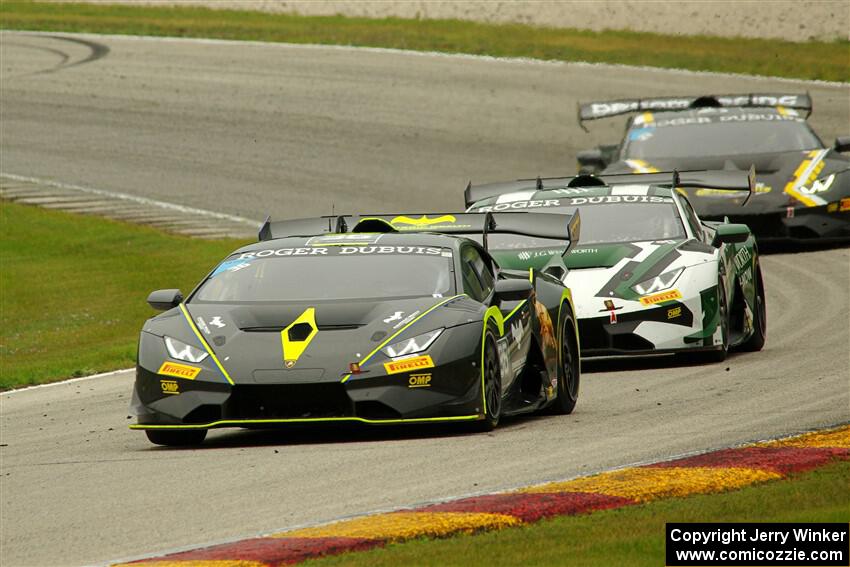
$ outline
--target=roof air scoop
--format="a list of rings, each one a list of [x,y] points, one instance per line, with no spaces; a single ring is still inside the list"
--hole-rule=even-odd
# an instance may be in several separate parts
[[[723,106],[717,98],[713,96],[700,96],[693,100],[689,106],[692,108],[718,108]]]
[[[570,180],[567,186],[570,187],[582,187],[603,186],[607,185],[605,181],[595,176],[591,175],[578,175]]]
[[[352,233],[385,233],[398,232],[396,228],[389,222],[380,218],[371,218],[367,217],[359,221],[351,230]]]

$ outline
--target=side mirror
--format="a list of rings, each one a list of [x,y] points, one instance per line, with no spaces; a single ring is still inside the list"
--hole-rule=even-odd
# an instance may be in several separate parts
[[[721,224],[716,226],[716,231],[711,243],[713,247],[718,247],[722,244],[741,243],[746,241],[749,237],[751,232],[748,226],[743,224]]]
[[[533,290],[532,283],[527,279],[513,278],[511,279],[501,279],[496,282],[495,287],[495,297],[501,301],[518,301],[529,298]]]
[[[850,151],[850,136],[841,136],[836,138],[833,147],[836,151],[841,152],[845,152]]]
[[[607,164],[601,148],[593,148],[595,149],[581,151],[576,154],[578,165],[578,170],[580,174],[597,173],[605,168]]]
[[[150,294],[147,299],[147,303],[153,308],[157,310],[164,311],[178,306],[184,299],[180,289],[165,289],[155,291]]]

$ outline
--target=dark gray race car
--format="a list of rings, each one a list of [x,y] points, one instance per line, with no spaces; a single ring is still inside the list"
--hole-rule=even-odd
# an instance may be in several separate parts
[[[502,270],[482,245],[460,235],[505,232],[546,236],[577,233],[578,217],[529,213],[311,218],[263,225],[259,242],[235,251],[210,272],[185,300],[177,289],[153,292],[147,302],[165,312],[146,321],[141,333],[132,406],[139,419],[131,428],[145,430],[152,443],[168,445],[200,444],[211,427],[269,427],[298,422],[357,422],[375,424],[454,421],[475,422],[483,429],[493,429],[501,416],[547,409],[570,414],[577,400],[579,380],[578,339],[571,294],[558,279],[533,271]]]
[[[850,137],[837,138],[832,147],[825,146],[805,120],[813,108],[807,94],[752,94],[696,97],[673,97],[595,102],[579,106],[579,122],[626,114],[635,114],[628,120],[625,136],[618,145],[602,146],[577,154],[581,173],[648,173],[711,169],[746,170],[755,165],[757,177],[756,190],[746,207],[739,207],[748,196],[744,193],[699,189],[690,194],[691,201],[702,219],[721,220],[728,216],[732,222],[747,224],[759,239],[850,239],[850,158],[839,153],[850,150]]]

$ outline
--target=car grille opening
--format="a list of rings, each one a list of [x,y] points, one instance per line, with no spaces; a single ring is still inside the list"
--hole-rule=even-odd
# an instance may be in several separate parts
[[[399,419],[402,417],[400,413],[381,402],[373,400],[368,401],[357,402],[355,407],[357,416],[366,419],[378,420],[395,419]]]
[[[234,419],[310,419],[354,416],[353,405],[342,383],[322,383],[318,384],[252,385],[235,385],[226,407],[227,418]]]
[[[582,350],[592,350],[609,348],[608,336],[603,327],[601,319],[589,319],[585,320],[579,320],[579,332],[580,342]]]

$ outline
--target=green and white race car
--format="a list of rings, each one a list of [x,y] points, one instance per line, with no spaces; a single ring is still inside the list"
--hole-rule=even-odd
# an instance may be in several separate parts
[[[561,279],[572,289],[580,331],[582,357],[666,353],[691,353],[708,361],[724,361],[730,348],[756,352],[764,346],[766,331],[765,291],[755,239],[746,225],[701,221],[687,198],[685,188],[753,191],[754,177],[752,170],[748,176],[746,172],[699,172],[647,175],[586,176],[529,180],[467,187],[466,198],[469,212],[527,211],[559,213],[581,211],[581,243],[562,256],[564,245],[557,240],[506,234],[488,236],[488,250],[503,267],[540,269]]]

